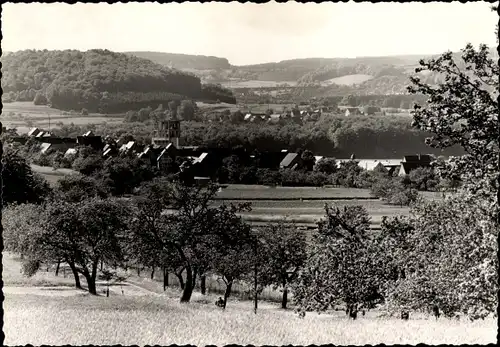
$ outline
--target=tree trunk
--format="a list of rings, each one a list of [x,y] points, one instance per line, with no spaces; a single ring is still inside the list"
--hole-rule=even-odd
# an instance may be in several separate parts
[[[163,289],[164,291],[167,289],[165,288],[169,286],[168,276],[168,272],[166,268],[164,266],[163,271]]]
[[[104,263],[103,260],[101,260],[100,265],[100,271],[104,271],[103,270]]]
[[[140,267],[138,264],[137,269],[137,276],[140,276]]]
[[[86,271],[84,273],[85,280],[86,278],[89,293],[93,295],[97,295],[96,284],[94,279],[93,279],[91,274]]]
[[[257,314],[258,304],[258,269],[257,264],[255,264],[254,271],[254,313]]]
[[[193,270],[193,277],[192,281],[193,285],[193,289],[194,289],[196,285],[196,281],[198,273],[198,271],[196,267]]]
[[[85,270],[84,276],[86,277],[88,288],[89,293],[93,295],[97,295],[96,284],[97,270],[99,262],[98,260],[97,260],[93,262],[92,266],[91,273],[88,272],[88,270]]]
[[[281,304],[282,309],[287,309],[287,301],[288,293],[288,289],[285,285],[283,292],[282,301],[282,306]]]
[[[182,271],[179,273],[175,273],[176,277],[178,278],[181,289],[184,290],[185,288],[184,280],[183,279],[182,275]]]
[[[154,278],[155,268],[153,265],[151,275],[150,277],[152,281]]]
[[[204,275],[200,276],[200,285],[201,293],[202,295],[206,295],[206,277],[207,276]]]
[[[74,263],[70,261],[67,262],[71,269],[74,277],[75,283],[75,287],[79,289],[82,289],[80,281],[79,274]]]
[[[233,280],[229,280],[231,281],[228,281],[224,295],[223,302],[223,309],[225,309],[226,308],[227,300],[231,293],[233,282]]]
[[[188,265],[186,268],[186,284],[185,282],[183,293],[180,300],[182,303],[187,302],[189,302],[194,288],[193,276],[193,272],[191,268],[192,267]]]
[[[55,274],[57,277],[59,273],[60,265],[61,262],[62,261],[58,260],[56,268]]]

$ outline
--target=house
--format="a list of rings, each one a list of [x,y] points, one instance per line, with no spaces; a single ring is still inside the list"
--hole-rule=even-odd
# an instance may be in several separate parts
[[[161,147],[160,146],[158,155],[156,157],[156,165],[158,169],[163,171],[167,169],[168,167],[168,161],[170,160],[174,160],[176,157],[178,153],[177,148],[171,143],[165,147]],[[156,149],[154,149],[154,153],[158,153]]]
[[[282,115],[278,114],[273,114],[269,116],[268,123],[271,123],[276,124],[280,122],[283,118],[282,119]]]
[[[119,153],[118,152],[117,148],[116,143],[108,143],[104,146],[103,151],[103,157],[107,158],[110,157],[114,156]]]
[[[40,148],[40,152],[44,154],[49,154],[57,151],[65,153],[73,146],[72,144],[64,143],[49,143],[45,142],[41,144]]]
[[[64,153],[64,157],[67,158],[71,156],[76,156],[78,152],[79,151],[75,148],[70,148]]]
[[[323,159],[325,157],[321,156],[314,156],[315,160],[315,164],[316,163]]]
[[[96,150],[102,150],[104,146],[104,144],[101,136],[96,136],[95,136],[91,131],[87,132],[82,136],[77,136],[77,137],[76,141],[78,145],[85,146],[89,146]]]
[[[130,153],[136,151],[137,147],[138,149],[138,144],[134,141],[129,141],[128,143],[121,146],[119,150],[121,154],[122,153]]]
[[[295,169],[298,165],[299,164],[301,159],[298,153],[288,153],[285,157],[281,162],[280,164],[280,168],[285,169]]]
[[[288,150],[284,149],[283,150],[274,152],[264,152],[258,153],[255,157],[255,158],[258,162],[259,169],[260,168],[265,168],[275,170],[279,169],[280,165],[280,164],[285,157],[288,153]]]
[[[404,157],[401,163],[399,174],[401,176],[407,175],[413,170],[417,168],[424,167],[431,167],[431,162],[432,164],[433,158],[429,155],[422,155],[409,155]]]
[[[39,128],[35,127],[33,128],[28,132],[28,136],[30,137],[34,137],[38,135],[41,131]]]
[[[354,107],[347,107],[345,110],[345,115],[346,117],[354,115],[360,115],[361,113],[359,109],[360,108]]]
[[[384,170],[388,173],[392,175],[396,170],[400,168],[401,162],[397,159],[362,159],[358,161],[358,165],[365,170],[372,171],[378,168]]]
[[[92,131],[88,131],[82,135],[85,137],[91,137],[95,136],[93,132]]]

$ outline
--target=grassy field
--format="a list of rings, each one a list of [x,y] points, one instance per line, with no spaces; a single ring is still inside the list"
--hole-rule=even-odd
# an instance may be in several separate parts
[[[50,128],[58,127],[60,123],[65,124],[70,124],[72,123],[76,125],[110,123],[121,123],[123,120],[123,115],[108,115],[93,113],[83,116],[77,113],[73,114],[67,114],[60,110],[49,108],[51,107],[40,105],[35,105],[31,102],[15,102],[3,104],[1,119],[5,127],[17,128],[19,134],[28,132],[31,127],[34,126],[47,129],[49,126],[49,115],[50,117]]]
[[[321,85],[326,86],[333,84],[342,85],[351,85],[360,84],[364,82],[373,78],[373,76],[364,74],[354,74],[352,75],[347,75],[335,78],[334,78],[321,82]]]
[[[245,81],[227,81],[220,84],[227,88],[233,89],[246,88],[266,88],[276,87],[280,85],[286,84],[291,87],[297,86],[297,81],[270,81],[250,80]]]
[[[338,199],[374,199],[370,195],[369,190],[363,189],[335,188],[298,187],[272,187],[257,185],[229,185],[217,194],[217,199],[232,200],[284,200],[329,199],[333,200]]]
[[[29,280],[20,279],[19,266],[14,264],[11,256],[4,259],[4,300],[4,331],[6,345],[64,345],[108,344],[167,345],[171,344],[216,345],[239,344],[267,345],[352,344],[415,344],[419,343],[436,344],[476,344],[494,343],[496,338],[496,321],[492,319],[474,322],[443,319],[437,320],[422,314],[413,314],[408,322],[385,316],[383,311],[374,310],[355,321],[347,319],[343,312],[332,312],[320,315],[308,313],[303,320],[292,312],[279,309],[277,304],[260,301],[257,316],[252,312],[253,302],[231,298],[226,311],[219,310],[213,303],[218,295],[204,296],[195,291],[190,304],[179,304],[179,290],[172,289],[162,292],[151,280],[147,290],[143,283],[139,286],[129,282],[123,296],[118,288],[113,288],[109,298],[102,296],[92,296],[83,291],[70,288],[71,278],[56,277],[51,273],[42,273]]]
[[[66,175],[71,174],[77,174],[77,172],[73,170],[69,169],[62,168],[58,169],[54,169],[50,167],[41,166],[33,164],[30,164],[32,171],[37,173],[41,175],[48,182],[50,186],[54,187],[60,179]]]

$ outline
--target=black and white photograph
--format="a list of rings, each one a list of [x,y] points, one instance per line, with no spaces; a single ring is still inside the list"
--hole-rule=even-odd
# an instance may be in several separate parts
[[[1,3],[0,227],[3,324],[0,345],[171,345],[218,346],[483,344],[497,344],[498,323],[500,202],[499,26],[498,1],[453,2],[324,2],[272,1],[258,2]]]

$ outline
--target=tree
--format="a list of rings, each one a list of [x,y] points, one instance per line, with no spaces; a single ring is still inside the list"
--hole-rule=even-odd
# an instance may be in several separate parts
[[[281,287],[283,294],[281,307],[286,310],[287,306],[289,285],[294,281],[305,262],[307,257],[306,249],[307,251],[306,237],[305,233],[297,228],[293,225],[286,225],[283,220],[276,224],[270,224],[261,231],[260,236],[264,242],[265,256],[264,265],[260,271],[260,283],[267,285],[272,285],[276,288]]]
[[[496,206],[496,223],[500,226],[500,128],[498,100],[499,76],[500,70],[497,62],[492,58],[486,45],[480,45],[477,51],[470,43],[462,51],[462,61],[456,62],[450,51],[435,59],[421,60],[416,72],[428,71],[442,75],[445,81],[434,85],[426,84],[418,76],[410,77],[412,84],[407,90],[414,94],[422,94],[428,97],[427,104],[423,106],[418,104],[413,107],[413,127],[433,133],[425,142],[432,147],[445,148],[458,145],[465,151],[465,155],[450,158],[448,163],[439,167],[440,174],[445,178],[456,175],[463,181],[466,188],[488,199],[492,206]]]
[[[47,197],[48,197],[51,191],[50,187],[43,177],[33,172],[25,159],[16,152],[6,148],[3,158],[3,164],[2,179],[3,185],[2,189],[3,193],[2,197],[4,204],[15,203],[40,203]]]
[[[37,92],[33,101],[35,105],[45,105],[47,104],[47,100],[44,94],[39,92]]]
[[[301,153],[301,159],[303,168],[307,171],[312,171],[315,163],[315,158],[312,152],[308,150],[306,150]]]
[[[298,306],[298,311],[302,313],[309,311],[324,311],[339,304],[345,304],[347,308],[346,312],[355,320],[358,310],[363,306],[370,306],[378,296],[379,270],[374,265],[371,249],[371,240],[367,233],[370,223],[367,211],[361,206],[346,206],[342,209],[325,205],[326,218],[318,223],[318,230],[313,236],[312,249],[307,253],[310,255],[305,264],[294,287],[294,300]]]
[[[497,293],[498,289],[498,260],[497,256],[498,246],[496,242],[497,232],[494,221],[488,216],[489,205],[487,201],[480,200],[470,193],[464,192],[443,201],[429,201],[421,200],[412,208],[410,221],[386,221],[383,225],[383,232],[393,240],[393,246],[387,249],[388,253],[393,255],[393,262],[404,276],[396,276],[388,289],[388,299],[392,306],[434,311],[437,317],[440,311],[449,318],[459,312],[473,319],[483,318],[492,313],[495,314],[498,303]]]
[[[54,190],[55,195],[62,200],[69,202],[79,202],[94,197],[105,198],[108,196],[108,192],[107,188],[102,181],[92,177],[80,175],[66,175],[58,181]]]
[[[139,186],[142,182],[151,180],[157,176],[157,171],[148,164],[135,157],[134,158],[126,157],[116,157],[105,161],[101,170],[95,173],[96,179],[97,177],[106,183],[110,192],[115,196],[132,193],[133,189]]]
[[[433,169],[424,167],[420,167],[411,171],[409,175],[409,179],[414,188],[420,191],[434,191],[439,183],[439,179],[437,178]]]
[[[194,120],[195,116],[196,108],[197,108],[196,103],[190,100],[182,100],[180,105],[179,108],[179,114],[180,118],[187,121]]]
[[[102,261],[114,267],[122,263],[122,246],[121,242],[124,238],[124,233],[127,229],[127,220],[130,214],[125,205],[115,200],[93,198],[77,203],[68,203],[54,202],[47,205],[47,218],[42,232],[37,241],[38,245],[48,252],[60,256],[77,272],[82,274],[87,282],[89,293],[97,296],[96,281],[99,263]]]
[[[142,193],[146,199],[141,199],[149,203],[136,204],[134,216],[136,220],[141,222],[133,232],[132,237],[141,238],[143,243],[147,243],[161,252],[174,249],[182,263],[186,275],[186,279],[181,298],[181,302],[189,302],[194,288],[196,277],[200,270],[206,270],[207,260],[210,256],[210,247],[221,240],[225,240],[228,236],[224,233],[226,224],[230,221],[223,216],[232,217],[238,212],[248,208],[248,204],[230,208],[230,212],[222,213],[224,207],[216,208],[211,207],[210,204],[219,187],[211,184],[205,187],[197,186],[188,186],[181,183],[171,183],[158,178],[146,187]],[[166,209],[169,213],[163,213]]]
[[[231,123],[235,124],[239,124],[243,122],[244,121],[244,117],[243,113],[239,110],[237,110],[232,113],[231,112],[231,117],[230,119]]]
[[[316,163],[314,167],[314,171],[319,172],[321,172],[330,175],[336,172],[337,170],[337,164],[335,158],[323,158],[316,162]]]
[[[254,264],[251,234],[250,226],[234,213],[238,210],[235,206],[229,206],[223,205],[215,210],[214,216],[217,221],[214,225],[214,234],[218,237],[213,237],[204,244],[204,252],[209,252],[210,258],[206,266],[208,270],[220,276],[226,287],[223,302],[223,308],[226,308],[227,300],[231,293],[234,281],[242,278],[242,276],[250,272]]]

